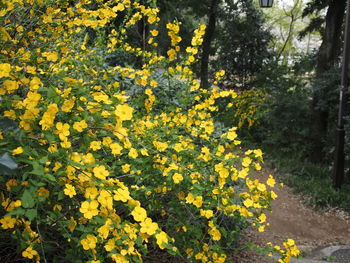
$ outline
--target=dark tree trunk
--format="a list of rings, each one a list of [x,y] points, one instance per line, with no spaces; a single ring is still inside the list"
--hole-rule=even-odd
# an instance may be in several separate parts
[[[212,42],[216,26],[216,12],[218,4],[220,0],[212,0],[211,3],[208,16],[209,17],[208,22],[204,36],[203,40],[202,49],[201,68],[200,72],[201,88],[207,89],[209,86],[208,76],[209,58],[210,53],[211,49],[211,42]]]
[[[341,49],[341,39],[346,1],[344,0],[331,0],[328,9],[326,16],[326,25],[321,46],[320,45],[316,68],[316,79],[324,79],[324,73],[331,69],[334,63],[338,63],[338,59]],[[327,105],[327,89],[333,89],[337,87],[322,87],[322,88],[315,86],[313,93],[312,109],[313,113],[313,125],[311,133],[313,147],[311,155],[311,160],[316,163],[321,163],[324,159],[324,143],[327,135],[328,127],[329,108]]]
[[[146,51],[147,38],[149,34],[149,25],[146,21],[145,18],[142,18],[137,24],[137,32],[139,39],[139,45],[142,51]],[[136,65],[138,68],[142,68],[143,64],[143,58],[140,56],[139,55],[136,59]]]

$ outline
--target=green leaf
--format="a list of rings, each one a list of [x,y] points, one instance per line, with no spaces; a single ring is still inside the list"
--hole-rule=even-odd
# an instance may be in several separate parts
[[[23,215],[25,214],[25,210],[22,208],[17,208],[11,211],[12,212],[7,213],[8,216],[19,215]]]
[[[33,185],[39,188],[39,187],[47,185],[45,183],[36,181],[31,179],[29,181],[31,185]]]
[[[45,136],[48,141],[50,141],[50,142],[55,140],[55,136],[52,134],[47,132],[46,134],[45,132]]]
[[[21,198],[22,206],[25,208],[32,208],[35,204],[34,200],[31,194],[28,190],[25,190]]]
[[[49,174],[44,174],[43,177],[45,179],[52,182],[56,182],[56,179],[53,175]]]
[[[43,157],[38,161],[42,164],[44,164],[48,161],[48,157],[46,156],[44,157]]]
[[[58,201],[59,201],[65,198],[64,192],[62,191],[61,190],[58,194],[58,198],[57,196]]]
[[[33,169],[30,173],[35,175],[42,176],[44,175],[44,167],[38,163],[36,162],[31,163],[33,164]]]
[[[25,216],[30,220],[28,221],[32,221],[36,216],[37,218],[37,210],[35,209],[28,209],[27,211],[26,209]]]

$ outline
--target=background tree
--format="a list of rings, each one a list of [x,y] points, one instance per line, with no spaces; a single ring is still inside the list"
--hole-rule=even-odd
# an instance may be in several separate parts
[[[324,161],[325,153],[324,148],[329,126],[330,102],[331,94],[335,92],[335,88],[338,84],[340,80],[333,78],[333,81],[327,81],[332,74],[332,70],[334,67],[338,68],[339,56],[341,49],[344,15],[346,0],[326,0],[322,1],[313,1],[309,3],[304,11],[304,17],[312,12],[322,10],[325,6],[327,9],[324,26],[320,28],[322,37],[322,43],[319,49],[317,57],[317,63],[315,69],[315,80],[313,88],[313,99],[312,103],[313,119],[314,121],[312,129],[313,146],[312,148],[311,157],[314,162],[319,162]],[[314,21],[323,21],[319,19]]]
[[[219,32],[216,43],[216,52],[214,62],[214,70],[224,69],[226,73],[225,77],[226,83],[230,88],[242,88],[246,89],[252,87],[257,73],[261,71],[262,67],[267,64],[267,62],[273,58],[273,50],[269,47],[269,43],[272,39],[272,36],[268,30],[264,29],[263,24],[264,21],[262,12],[254,4],[252,0],[246,1],[241,0],[239,1],[227,1],[220,7],[220,20],[217,31]]]

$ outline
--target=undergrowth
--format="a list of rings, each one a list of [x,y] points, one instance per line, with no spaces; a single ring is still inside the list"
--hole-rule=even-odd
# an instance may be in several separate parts
[[[332,169],[318,164],[313,164],[313,163],[288,156],[283,157],[270,154],[268,165],[277,170],[277,176],[280,181],[291,187],[294,192],[300,195],[303,200],[309,205],[320,210],[331,207],[338,208],[350,213],[350,194],[349,196],[350,188],[350,182],[348,173],[345,176],[345,181],[341,189],[336,189],[333,187],[332,174]]]

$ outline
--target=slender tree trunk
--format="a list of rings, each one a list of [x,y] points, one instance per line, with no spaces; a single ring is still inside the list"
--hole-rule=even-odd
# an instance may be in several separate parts
[[[211,49],[211,42],[212,42],[216,26],[216,17],[217,7],[218,5],[220,0],[212,0],[211,3],[208,16],[209,17],[208,22],[204,36],[203,41],[202,48],[201,69],[200,73],[201,87],[207,89],[209,86],[208,76],[209,58],[210,53]]]
[[[324,78],[324,73],[331,69],[336,62],[341,50],[341,38],[342,28],[345,10],[346,0],[331,0],[328,9],[326,16],[326,25],[321,46],[320,45],[316,68],[316,79],[320,79]],[[327,104],[327,89],[335,89],[335,86],[322,88],[316,86],[314,87],[312,104],[313,118],[313,125],[311,134],[313,146],[311,156],[311,160],[317,163],[324,161],[324,153],[323,149],[328,129],[328,122],[329,110]]]

